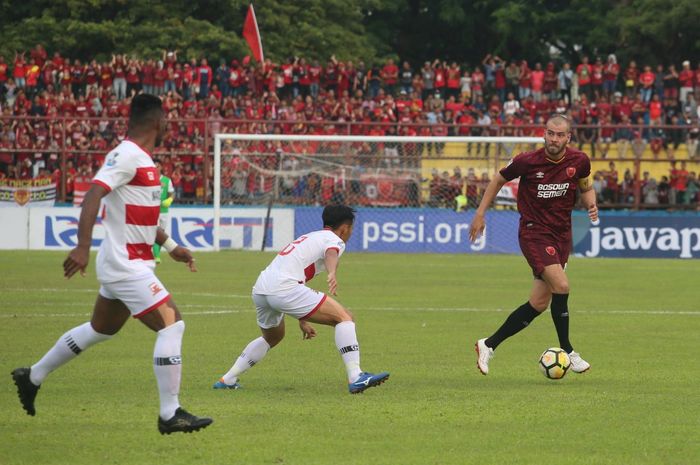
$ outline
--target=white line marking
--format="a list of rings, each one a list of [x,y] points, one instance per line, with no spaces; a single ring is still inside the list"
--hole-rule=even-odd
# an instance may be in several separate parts
[[[27,292],[34,293],[38,292],[55,293],[59,292],[64,293],[88,293],[97,295],[99,289],[81,289],[59,288],[0,288],[0,292],[16,292],[23,293]],[[251,295],[226,294],[214,293],[190,293],[189,291],[186,295],[200,297],[214,297],[237,298],[251,298]]]
[[[470,312],[487,313],[498,313],[508,311],[501,309],[457,308],[411,307],[353,307],[354,310],[362,310],[386,312],[433,312],[456,313]],[[233,308],[225,306],[193,305],[181,305],[177,306],[182,309],[193,308],[222,309],[220,310],[211,310],[182,312],[183,315],[192,316],[223,315],[256,312],[251,308]],[[592,311],[580,310],[574,312],[581,314],[603,315],[608,314],[635,315],[681,315],[700,316],[700,312],[653,310],[648,311],[638,310],[624,310]],[[90,316],[89,312],[82,313],[0,313],[0,318],[46,317],[67,317]],[[71,303],[73,304],[51,304],[52,307],[73,307],[80,306],[89,307],[89,304]],[[8,311],[6,306],[4,311]],[[12,311],[12,307],[8,310]]]

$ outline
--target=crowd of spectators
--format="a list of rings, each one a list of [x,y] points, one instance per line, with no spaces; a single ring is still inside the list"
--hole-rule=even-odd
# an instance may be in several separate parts
[[[619,63],[614,55],[590,58],[583,56],[579,63],[531,63],[488,55],[478,64],[466,65],[437,59],[418,65],[390,60],[375,64],[337,60],[333,55],[326,63],[295,56],[277,64],[268,59],[262,65],[248,59],[224,61],[212,67],[206,58],[182,60],[177,51],[164,51],[158,59],[142,59],[135,56],[115,55],[106,61],[70,59],[57,51],[50,56],[40,44],[30,51],[0,58],[0,177],[21,178],[43,176],[66,179],[66,194],[71,194],[71,177],[98,169],[106,151],[125,137],[130,97],[141,91],[161,96],[169,121],[168,132],[157,156],[186,200],[202,199],[205,183],[204,154],[211,149],[211,134],[222,132],[241,133],[408,135],[437,136],[460,135],[541,135],[544,118],[552,112],[567,112],[576,124],[575,140],[594,157],[620,158],[639,157],[649,147],[655,158],[662,154],[673,160],[681,144],[688,150],[687,159],[694,160],[698,151],[699,130],[700,62],[694,70],[687,61],[677,65]],[[611,202],[626,200],[624,178],[618,181],[617,196]],[[468,155],[481,156],[481,145],[470,146]],[[431,154],[441,155],[442,145],[430,143]],[[61,172],[61,154],[67,154],[66,174]],[[248,184],[246,188],[265,189],[265,185]],[[613,176],[600,173],[609,185]]]

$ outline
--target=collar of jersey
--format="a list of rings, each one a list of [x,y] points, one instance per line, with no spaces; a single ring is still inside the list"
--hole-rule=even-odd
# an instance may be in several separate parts
[[[135,145],[142,151],[148,155],[149,157],[153,158],[151,153],[146,150],[139,145],[139,144],[132,140],[127,137],[123,140],[130,142]]]
[[[568,146],[567,148],[566,146],[564,155],[561,158],[557,160],[553,160],[549,158],[546,154],[546,150],[544,151],[545,159],[550,162],[555,164],[559,164],[560,163],[566,158],[568,150]]]

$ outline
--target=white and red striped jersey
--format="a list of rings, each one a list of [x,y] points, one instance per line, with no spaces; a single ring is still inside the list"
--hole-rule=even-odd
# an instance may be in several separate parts
[[[153,271],[155,265],[152,250],[156,235],[160,211],[161,193],[160,174],[149,154],[132,141],[124,140],[106,156],[105,162],[92,181],[110,191],[103,199],[104,210],[102,223],[105,229],[105,236],[98,253],[96,269],[99,282],[113,282],[136,277]]]
[[[254,293],[264,295],[277,295],[293,289],[300,284],[307,282],[315,276],[325,270],[325,253],[330,249],[336,249],[340,257],[345,249],[345,242],[328,228],[303,235],[285,247],[275,258],[266,269],[261,272],[253,288]]]

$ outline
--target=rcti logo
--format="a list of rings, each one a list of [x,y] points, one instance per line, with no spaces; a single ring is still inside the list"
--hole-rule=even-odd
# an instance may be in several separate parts
[[[73,216],[64,216],[58,215],[56,216],[45,216],[45,223],[44,245],[47,247],[75,247],[77,244],[78,222],[78,218]],[[93,237],[92,242],[92,247],[99,247],[103,239]],[[96,226],[101,226],[102,223],[101,218],[97,217]]]
[[[184,217],[172,217],[171,222],[172,238],[178,243],[192,249],[213,248],[213,219],[204,219],[200,217]],[[238,235],[242,239],[240,243],[235,245],[248,249],[260,246],[253,243],[254,229],[264,227],[266,218],[258,217],[221,217],[221,235],[219,243],[220,248],[230,248],[234,246],[231,237]],[[265,236],[265,247],[272,247],[273,241],[273,219],[270,218]]]

